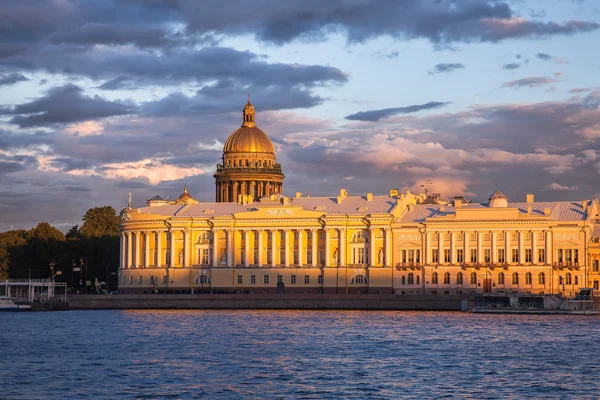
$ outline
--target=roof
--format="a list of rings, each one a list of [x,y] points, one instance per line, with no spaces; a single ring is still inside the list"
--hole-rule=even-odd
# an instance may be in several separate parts
[[[148,200],[146,201],[164,201],[164,200],[161,196],[157,195]]]
[[[498,190],[497,190],[490,196],[489,200],[496,199],[496,198],[500,198],[507,199],[507,198],[503,193]]]
[[[536,216],[543,216],[546,208],[550,209],[550,215],[552,220],[561,221],[581,221],[587,219],[587,210],[582,206],[583,201],[577,202],[535,202],[531,203],[523,202],[508,202],[508,208],[518,208],[521,214],[527,214],[528,209],[531,205],[531,215]],[[423,223],[428,218],[433,218],[442,216],[455,215],[457,210],[454,206],[429,204],[419,204],[414,206],[400,218],[399,222],[404,223]],[[465,209],[482,208],[488,208],[488,204],[473,203],[460,207]],[[590,201],[586,201],[586,206],[590,205]],[[440,207],[444,207],[444,211],[440,211]]]
[[[257,127],[252,127],[242,126],[232,133],[226,141],[224,147],[224,153],[269,153],[274,154],[274,148],[272,142],[264,132]]]

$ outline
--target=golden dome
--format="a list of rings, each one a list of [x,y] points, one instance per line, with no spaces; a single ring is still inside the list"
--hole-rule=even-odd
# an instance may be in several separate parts
[[[255,119],[255,110],[248,97],[248,101],[243,110],[243,122],[242,126],[231,134],[225,143],[224,148],[224,153],[269,153],[274,154],[274,148],[272,142],[264,132],[256,126]]]
[[[178,198],[176,203],[186,203],[186,205],[188,201],[193,200],[192,196],[188,193],[187,186],[185,183],[184,187],[184,191]]]

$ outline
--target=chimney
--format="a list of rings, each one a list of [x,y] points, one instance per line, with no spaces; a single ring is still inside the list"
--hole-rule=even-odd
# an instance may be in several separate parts
[[[441,212],[445,212],[445,208],[442,204],[442,206],[440,206],[439,211]]]
[[[582,209],[584,209],[585,210],[588,204],[588,202],[589,201],[586,200],[582,201]]]
[[[296,198],[302,198],[302,193],[300,192],[296,192]]]
[[[346,198],[347,197],[347,193],[346,189],[342,189],[344,188],[340,189],[340,196],[338,196],[342,198],[342,200]]]
[[[533,203],[534,201],[534,194],[526,194],[526,202],[529,203]]]
[[[392,197],[393,198],[398,196],[398,190],[396,189],[391,189],[389,193],[389,197]]]
[[[454,200],[454,206],[457,208],[462,206],[462,198],[460,197],[455,197]]]
[[[528,206],[527,209],[527,214],[530,215],[531,215],[532,211],[532,206]]]
[[[550,208],[544,208],[544,214],[545,216],[549,216],[550,214]]]
[[[367,193],[367,201],[372,201],[373,199],[373,194],[371,193]]]

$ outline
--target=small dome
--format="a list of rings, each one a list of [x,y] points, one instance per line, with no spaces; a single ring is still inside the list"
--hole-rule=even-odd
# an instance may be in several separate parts
[[[497,190],[490,196],[489,201],[489,207],[496,208],[504,208],[508,207],[508,202],[507,198],[503,193],[498,190]]]
[[[193,197],[189,194],[187,189],[187,185],[184,185],[184,191],[179,197],[177,200],[177,203],[187,203],[188,201],[193,200]]]

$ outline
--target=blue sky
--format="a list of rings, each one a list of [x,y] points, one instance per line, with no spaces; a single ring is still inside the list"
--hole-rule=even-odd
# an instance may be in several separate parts
[[[9,1],[0,5],[0,179],[0,230],[31,227],[43,219],[65,230],[78,222],[87,208],[109,204],[120,210],[131,191],[138,206],[155,194],[177,197],[186,181],[192,195],[205,202],[214,200],[213,174],[223,141],[240,124],[241,110],[250,91],[257,113],[257,123],[273,140],[286,177],[283,191],[289,195],[299,191],[316,195],[333,195],[344,186],[351,194],[386,193],[390,189],[419,190],[422,182],[429,179],[444,197],[460,195],[482,202],[497,188],[516,201],[531,192],[543,200],[583,200],[598,192],[600,119],[600,65],[595,51],[600,40],[600,4],[591,0],[410,0],[398,1],[356,0],[288,2],[239,0],[235,7],[225,7],[221,2],[181,0],[152,2],[97,0]]]

